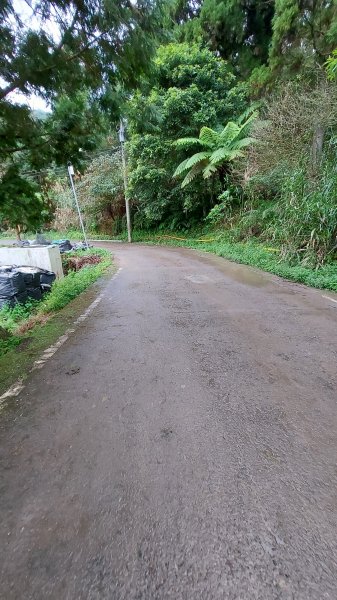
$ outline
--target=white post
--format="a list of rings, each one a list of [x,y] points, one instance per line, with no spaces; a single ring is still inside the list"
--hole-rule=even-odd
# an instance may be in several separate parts
[[[89,247],[84,226],[80,209],[74,184],[73,180],[74,170],[73,166],[70,164],[68,164],[68,172],[74,197],[76,206],[78,212],[80,223],[84,238],[87,249],[89,248]]]

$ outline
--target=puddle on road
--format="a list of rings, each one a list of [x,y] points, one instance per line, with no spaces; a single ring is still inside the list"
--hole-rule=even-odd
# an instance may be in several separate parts
[[[192,275],[186,276],[186,279],[196,284],[202,284],[207,283],[214,282],[214,280],[207,276],[200,275],[196,274],[197,275]]]
[[[262,271],[256,270],[252,267],[231,262],[224,258],[216,255],[206,254],[196,251],[199,261],[220,271],[224,278],[249,286],[260,287],[268,286],[271,282],[270,276]],[[215,274],[213,278],[198,272],[185,277],[193,283],[198,284],[216,283],[219,282],[219,277]]]
[[[222,267],[224,274],[228,276],[232,279],[239,283],[256,287],[262,287],[267,286],[270,282],[268,278],[264,275],[254,270],[244,266],[237,266],[228,265]]]
[[[186,276],[186,279],[195,284],[202,284],[217,283],[220,281],[226,283],[225,279],[230,279],[235,282],[250,286],[259,287],[267,286],[270,282],[269,277],[248,267],[233,264],[226,262],[222,262],[226,259],[217,258],[215,266],[214,259],[208,262],[212,262],[214,267],[221,272],[224,278],[220,280],[218,276],[213,278],[199,273]],[[231,283],[228,280],[227,283]]]

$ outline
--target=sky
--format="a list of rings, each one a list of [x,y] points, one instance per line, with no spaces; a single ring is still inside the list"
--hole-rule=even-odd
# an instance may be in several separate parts
[[[22,20],[29,28],[39,30],[41,25],[39,19],[33,16],[33,10],[30,5],[35,3],[28,0],[13,0],[13,5],[15,10],[20,16]],[[50,108],[44,99],[34,94],[27,96],[19,92],[15,91],[8,95],[8,99],[19,104],[26,104],[33,110],[38,110],[50,111]],[[58,38],[58,28],[55,21],[51,20],[43,24],[43,28],[47,33],[51,35],[56,39]]]

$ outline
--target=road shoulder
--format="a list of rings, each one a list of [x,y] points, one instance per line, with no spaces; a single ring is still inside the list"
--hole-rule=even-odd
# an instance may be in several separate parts
[[[24,381],[31,370],[35,362],[39,360],[43,353],[50,347],[54,346],[58,341],[68,330],[73,328],[77,319],[81,317],[100,294],[107,283],[116,271],[116,267],[111,267],[107,273],[62,309],[49,318],[46,323],[36,326],[24,336],[20,344],[0,357],[0,398],[16,382],[20,380]],[[4,403],[0,403],[0,409]]]

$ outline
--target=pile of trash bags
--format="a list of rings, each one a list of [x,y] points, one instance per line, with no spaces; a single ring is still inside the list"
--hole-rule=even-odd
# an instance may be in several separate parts
[[[23,247],[46,246],[50,245],[54,245],[58,246],[61,254],[67,252],[75,251],[80,250],[86,250],[87,246],[84,242],[80,242],[72,244],[69,239],[62,239],[50,241],[46,240],[43,235],[38,235],[35,240],[31,241],[26,240],[14,243],[15,246]]]
[[[12,307],[19,303],[25,303],[30,298],[36,300],[40,300],[43,294],[49,292],[52,284],[55,280],[56,276],[54,272],[48,271],[37,267],[21,266],[0,266],[0,309],[6,304]]]

